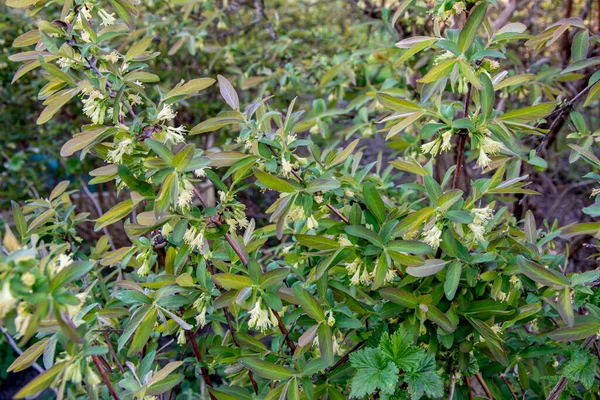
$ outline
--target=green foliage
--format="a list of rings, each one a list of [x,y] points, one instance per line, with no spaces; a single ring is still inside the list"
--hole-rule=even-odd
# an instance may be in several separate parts
[[[464,379],[485,379],[495,398],[506,398],[515,389],[521,397],[544,398],[564,374],[571,386],[595,388],[597,371],[594,355],[574,342],[592,343],[600,329],[596,271],[566,273],[575,237],[600,235],[598,221],[567,225],[538,221],[530,210],[518,212],[525,199],[536,195],[535,174],[551,167],[543,152],[567,117],[577,131],[567,136],[572,163],[581,160],[595,171],[600,163],[594,152],[596,132],[586,126],[597,121],[571,110],[597,103],[598,75],[588,42],[599,43],[580,19],[568,18],[530,35],[522,23],[489,24],[495,1],[435,1],[431,21],[425,21],[425,2],[407,2],[380,9],[378,19],[362,25],[348,2],[279,4],[279,21],[258,1],[251,5],[225,2],[136,4],[120,0],[64,2],[9,0],[18,20],[25,20],[23,8],[38,21],[12,43],[29,49],[11,55],[10,61],[22,63],[13,80],[36,90],[44,106],[36,116],[41,129],[56,130],[62,115],[77,114],[75,134],[61,145],[61,156],[91,160],[89,186],[110,183],[119,192],[113,205],[92,221],[88,213],[78,213],[67,181],[59,183],[47,196],[11,205],[12,223],[5,226],[0,257],[0,317],[9,334],[27,349],[8,369],[17,371],[41,361],[45,371],[16,394],[23,399],[51,386],[58,396],[124,399],[163,397],[306,399],[377,396],[392,399],[439,398],[450,392],[465,399],[472,389]],[[570,60],[523,64],[521,59],[551,54],[558,39],[573,36]],[[370,136],[384,134],[392,155],[369,160]],[[81,232],[85,224],[102,234],[98,240],[84,240]],[[323,23],[323,14],[341,18],[335,29]],[[600,216],[595,204],[582,208],[585,215]],[[107,230],[123,226],[118,243]],[[31,76],[44,82],[41,86],[19,81]],[[447,153],[455,154],[457,163],[444,164]],[[581,83],[581,90],[575,95],[568,84]],[[184,50],[193,60],[180,66]],[[237,35],[256,26],[258,34]],[[359,1],[364,14],[377,14]],[[596,171],[585,178],[600,182]],[[554,362],[566,356],[563,368]]]

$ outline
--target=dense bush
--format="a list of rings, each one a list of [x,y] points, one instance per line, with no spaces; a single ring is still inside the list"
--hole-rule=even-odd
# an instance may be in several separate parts
[[[600,224],[593,220],[565,225],[536,218],[528,206],[538,193],[536,184],[551,168],[552,154],[568,151],[572,171],[597,184],[600,161],[594,154],[597,116],[585,116],[600,96],[598,41],[582,19],[568,16],[529,35],[526,25],[498,12],[496,1],[403,1],[388,8],[371,2],[283,2],[267,9],[261,0],[192,3],[108,1],[64,1],[8,0],[7,20],[16,20],[15,29],[37,24],[14,39],[10,62],[22,62],[14,77],[16,87],[37,87],[43,106],[36,124],[50,132],[84,124],[59,150],[62,157],[82,160],[64,173],[87,180],[76,170],[91,167],[89,185],[113,182],[120,200],[93,222],[102,237],[92,242],[80,232],[91,215],[76,208],[67,179],[39,199],[12,203],[12,224],[5,224],[0,262],[0,318],[7,341],[26,348],[7,370],[20,371],[36,364],[42,373],[16,394],[21,399],[50,388],[58,398],[167,399],[182,398],[241,399],[441,398],[597,398],[599,369],[596,339],[600,329],[599,270],[572,273],[572,248],[595,251],[595,240],[583,246],[580,238],[599,235]],[[586,217],[600,216],[596,202],[582,209]],[[107,227],[124,223],[124,237],[114,237]],[[378,136],[387,139],[386,151],[371,150]],[[9,172],[9,189],[24,176]],[[25,194],[14,190],[10,196],[19,201]]]

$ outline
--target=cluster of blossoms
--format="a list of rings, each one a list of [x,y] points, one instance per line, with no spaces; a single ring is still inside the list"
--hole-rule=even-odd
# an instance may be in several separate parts
[[[474,134],[478,140],[479,156],[477,160],[477,164],[482,168],[489,166],[491,159],[487,156],[497,154],[502,148],[502,143],[491,139],[489,130],[485,129],[482,133],[478,133]]]
[[[190,225],[184,234],[183,239],[184,242],[189,245],[192,250],[197,250],[206,257],[210,256],[208,249],[209,248],[205,238],[205,226],[199,227]]]
[[[277,326],[278,322],[275,316],[271,310],[267,308],[263,308],[262,304],[262,300],[259,296],[255,303],[253,308],[249,312],[249,316],[250,316],[248,324],[249,327],[264,332],[270,329],[275,326]]]
[[[104,122],[106,114],[106,104],[104,95],[98,90],[94,88],[90,87],[86,87],[82,89],[82,95],[87,96],[87,98],[83,99],[83,111],[85,115],[91,119],[94,124],[102,125]]]
[[[187,179],[183,176],[179,183],[178,206],[183,209],[189,209],[193,199],[194,195],[194,187],[191,181]]]
[[[350,284],[354,286],[363,285],[367,285],[373,282],[374,276],[374,271],[370,272],[367,266],[361,259],[357,257],[352,263],[346,265],[346,269],[348,276],[351,276],[350,280]],[[396,271],[393,269],[389,269],[386,274],[384,282],[388,283],[392,281],[396,275]]]
[[[442,240],[441,239],[442,230],[434,223],[430,228],[423,232],[423,241],[429,245],[434,250],[438,248]]]
[[[245,206],[241,204],[235,204],[230,206],[232,209],[232,211],[227,213],[227,216],[225,220],[229,227],[230,232],[236,232],[239,227],[244,229],[249,227],[249,222],[244,211]]]
[[[470,211],[474,216],[473,221],[468,225],[472,233],[475,240],[479,241],[484,239],[485,227],[487,223],[493,216],[493,210],[489,206],[482,208],[475,208]]]
[[[107,154],[107,160],[105,161],[111,162],[116,164],[121,163],[124,155],[129,155],[133,154],[134,148],[134,144],[132,138],[124,138],[117,143],[114,149],[109,151]]]
[[[197,324],[202,328],[207,325],[206,316],[208,307],[210,304],[210,296],[203,293],[195,301],[193,304],[193,308],[197,309],[198,314],[195,318]]]
[[[308,230],[310,230],[318,228],[319,224],[316,218],[312,214],[307,217],[302,206],[294,206],[287,216],[293,221],[297,221],[306,219],[306,226]]]
[[[136,257],[136,260],[141,263],[141,265],[136,272],[141,276],[145,276],[149,274],[151,270],[152,264],[153,266],[155,260],[155,256],[151,249],[147,248],[139,253]]]
[[[435,139],[429,142],[422,145],[420,150],[425,154],[430,154],[435,157],[441,149],[442,152],[449,151],[451,148],[451,140],[453,136],[453,130],[450,129],[444,132]]]

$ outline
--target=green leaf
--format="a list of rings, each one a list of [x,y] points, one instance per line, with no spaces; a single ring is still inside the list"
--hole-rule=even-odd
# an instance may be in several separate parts
[[[146,139],[144,142],[162,159],[170,165],[172,165],[173,159],[173,154],[165,145],[154,139]]]
[[[291,184],[281,179],[267,173],[256,168],[253,169],[254,174],[259,181],[266,187],[279,192],[288,193],[293,193],[297,189]]]
[[[101,217],[95,220],[96,224],[95,223],[94,229],[96,232],[107,226],[112,224],[122,219],[131,213],[134,207],[132,200],[126,200],[113,207],[109,210]]]
[[[255,374],[263,378],[273,380],[283,380],[291,378],[294,374],[294,372],[284,367],[268,362],[261,360],[257,358],[243,357],[238,360],[240,364],[249,369]]]
[[[573,62],[574,62],[586,59],[588,51],[589,45],[589,35],[587,30],[581,30],[574,36],[571,48],[571,58]]]
[[[38,376],[30,382],[17,393],[14,398],[16,399],[20,399],[32,396],[39,393],[50,386],[54,381],[58,374],[62,372],[67,366],[67,362],[60,362],[55,365],[51,368]]]
[[[12,372],[10,371],[18,372],[26,369],[33,365],[37,359],[44,351],[46,344],[50,337],[46,337],[35,343],[28,348],[12,362],[12,364],[8,367],[7,372]]]
[[[401,327],[391,335],[387,332],[383,333],[379,346],[383,354],[385,354],[389,360],[393,361],[399,370],[408,371],[412,370],[418,367],[421,359],[425,353],[423,349],[413,345],[411,336]]]
[[[147,387],[157,383],[166,378],[184,363],[181,361],[177,361],[175,362],[170,362],[157,372],[153,374],[151,380],[147,383]]]
[[[152,307],[141,322],[135,329],[135,333],[130,346],[127,353],[130,357],[141,351],[148,341],[153,330],[157,319],[157,310],[153,307]]]
[[[166,94],[164,100],[168,100],[170,98],[180,96],[188,96],[194,94],[207,88],[211,86],[215,83],[215,80],[211,78],[199,78],[197,79],[193,79],[185,83],[179,83],[171,90]]]
[[[416,267],[407,267],[406,270],[407,274],[416,277],[425,277],[436,274],[444,268],[448,261],[437,259],[430,259],[425,261],[423,265]]]
[[[462,265],[459,261],[455,261],[450,264],[446,276],[446,280],[444,283],[444,291],[447,299],[451,301],[454,297],[456,293],[460,280],[462,272]]]
[[[474,41],[478,29],[484,20],[485,18],[488,2],[482,2],[472,10],[465,25],[461,31],[459,35],[458,42],[458,47],[461,52],[464,53],[470,48]]]
[[[339,181],[332,179],[317,178],[309,182],[306,188],[306,193],[315,193],[321,191],[328,191],[335,190],[341,187],[341,185]]]
[[[321,358],[326,367],[333,365],[334,361],[333,340],[333,335],[330,326],[326,323],[321,323],[318,328],[318,333],[319,347]]]
[[[485,73],[481,73],[479,77],[483,85],[483,89],[480,94],[482,113],[485,119],[489,118],[493,110],[493,107],[495,103],[495,97],[493,84],[489,76]]]
[[[537,283],[547,286],[559,289],[563,288],[569,285],[569,282],[567,278],[561,274],[551,269],[540,266],[526,259],[521,255],[517,257],[517,261],[523,273],[528,277]]]
[[[152,41],[153,37],[152,36],[148,36],[134,43],[129,49],[125,55],[125,61],[130,61],[137,57],[142,55],[146,50],[149,46]]]
[[[583,105],[588,106],[600,97],[600,82],[598,82],[594,84],[594,85],[590,90],[586,99]]]
[[[351,225],[344,228],[345,232],[350,235],[353,236],[365,239],[369,241],[375,245],[379,247],[384,247],[383,241],[379,235],[373,231],[361,225]]]
[[[290,270],[289,268],[276,268],[266,273],[261,275],[259,279],[259,284],[262,289],[268,289],[274,286],[282,283],[284,279],[285,279],[289,276]]]
[[[322,236],[297,234],[293,236],[297,239],[299,243],[309,248],[320,250],[335,250],[341,247],[338,241]]]
[[[299,303],[306,314],[318,322],[322,322],[326,319],[323,311],[317,300],[308,292],[304,289],[298,285],[294,287],[294,293]]]
[[[415,308],[419,306],[419,303],[415,295],[412,293],[400,288],[393,288],[389,287],[380,289],[379,294],[385,299],[402,306],[408,308]]]
[[[378,191],[373,184],[369,181],[364,183],[363,189],[363,193],[364,199],[368,209],[370,210],[380,223],[384,221],[386,217],[386,212],[385,205]]]
[[[376,390],[380,390],[384,393],[390,394],[395,391],[399,378],[398,376],[399,370],[393,362],[389,361],[385,355],[379,350],[370,348],[365,348],[350,354],[351,365],[356,369],[356,373],[351,382],[351,397],[355,397],[360,398],[364,396],[373,394]]]
[[[566,378],[575,383],[580,382],[586,390],[590,390],[594,384],[596,375],[597,375],[599,370],[597,357],[593,355],[587,350],[579,348],[574,350],[571,355],[569,360],[565,364],[562,370],[562,373]]]
[[[51,292],[53,292],[58,288],[63,288],[67,284],[72,281],[76,280],[80,278],[89,272],[93,267],[94,263],[87,261],[81,261],[77,262],[74,262],[61,270],[55,277],[51,279],[49,287]]]
[[[429,71],[424,77],[418,80],[418,82],[425,83],[429,83],[437,81],[443,78],[448,76],[452,71],[457,61],[456,59],[449,59],[435,66],[431,69]]]
[[[402,252],[404,253],[419,254],[421,255],[430,253],[433,250],[430,246],[423,242],[412,240],[395,240],[386,244],[385,248],[390,251]]]
[[[551,339],[561,341],[574,341],[581,340],[596,334],[600,331],[600,322],[591,322],[572,326],[574,327],[569,327],[558,329],[548,334]]]
[[[390,264],[391,262],[387,253],[383,252],[379,257],[376,264],[375,271],[375,275],[372,290],[375,290],[380,287],[384,284],[386,275],[391,268]]]
[[[574,314],[570,291],[568,287],[566,287],[560,291],[558,295],[557,308],[561,317],[567,326],[572,327],[574,324]]]
[[[378,101],[387,109],[400,113],[410,113],[424,110],[417,104],[409,101],[405,99],[398,98],[385,93],[377,93],[376,96]]]
[[[237,93],[230,82],[230,81],[221,75],[217,76],[219,84],[220,92],[222,96],[230,107],[235,110],[239,110],[239,99]]]
[[[427,318],[439,326],[448,333],[451,333],[455,331],[457,327],[447,316],[436,307],[432,305],[428,305]]]
[[[548,103],[543,103],[532,106],[521,108],[511,111],[507,112],[499,118],[504,121],[519,122],[528,122],[535,121],[541,118],[545,117],[553,111],[556,105],[554,102],[546,102]]]
[[[45,99],[44,104],[46,107],[42,112],[38,118],[36,122],[39,126],[47,122],[71,99],[78,93],[79,89],[75,88],[76,89],[68,89],[62,90],[54,94],[46,100]]]
[[[251,280],[247,276],[238,275],[227,273],[223,273],[219,274],[216,274],[211,277],[214,282],[219,285],[227,289],[242,289],[246,287],[251,287],[253,284]]]
[[[408,385],[412,400],[418,400],[425,395],[430,398],[441,398],[444,394],[444,384],[435,362],[435,356],[432,354],[425,354],[419,361],[418,366],[406,372],[404,376],[404,380]]]

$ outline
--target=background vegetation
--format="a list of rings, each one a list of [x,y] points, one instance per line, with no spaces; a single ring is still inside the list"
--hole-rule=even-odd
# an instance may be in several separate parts
[[[1,390],[11,396],[32,377],[38,376],[18,396],[38,394],[72,398],[440,398],[596,398],[598,391],[597,333],[600,329],[597,261],[599,160],[595,155],[598,121],[600,3],[589,1],[355,1],[64,1],[10,0],[0,5],[3,49],[0,59],[2,136],[0,200],[4,238],[0,259],[2,342],[2,370],[33,372]]]

